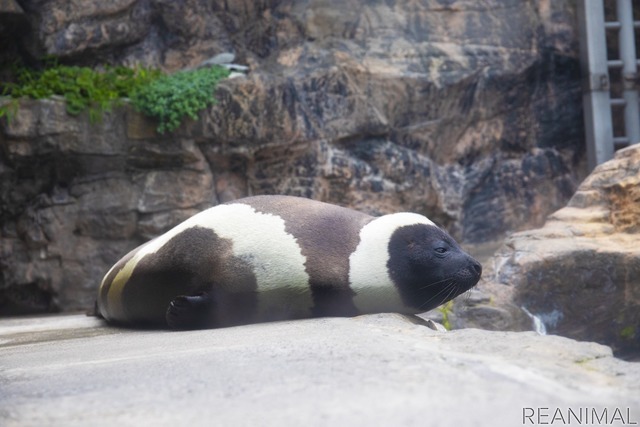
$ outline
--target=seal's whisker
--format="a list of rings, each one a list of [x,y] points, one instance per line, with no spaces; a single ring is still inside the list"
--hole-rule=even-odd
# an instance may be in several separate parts
[[[462,297],[463,303],[459,309],[462,312],[469,310],[470,304],[469,302],[471,297],[470,290],[466,290],[462,295]]]
[[[447,283],[441,290],[426,301],[422,304],[420,305],[420,309],[421,309],[426,305],[433,300],[438,296],[444,292],[456,287],[454,281]]]
[[[447,277],[441,280],[430,283],[420,288],[422,290],[430,287],[447,281],[452,280],[452,276],[448,277]]]
[[[457,291],[457,285],[454,283],[451,284],[453,285],[449,287],[449,291],[446,296],[443,300],[442,302],[448,302],[453,294]]]
[[[453,298],[452,296],[453,294],[454,296],[458,289],[458,286],[454,283],[450,291],[445,298],[444,301],[448,301]]]

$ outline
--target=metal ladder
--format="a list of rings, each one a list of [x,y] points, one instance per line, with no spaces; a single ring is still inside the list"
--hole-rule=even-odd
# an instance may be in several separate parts
[[[632,0],[616,0],[616,20],[606,22],[603,0],[577,0],[580,37],[581,64],[583,79],[583,104],[589,169],[593,168],[597,165],[612,158],[614,150],[640,141],[640,111],[637,87],[638,83],[637,69],[640,62],[636,57],[635,30],[640,28],[640,21],[634,21]],[[612,118],[612,110],[624,109],[624,136],[614,137],[614,130]],[[621,70],[622,98],[613,98],[611,94],[612,82],[610,70]],[[620,59],[608,60],[606,38],[614,36],[617,31]]]

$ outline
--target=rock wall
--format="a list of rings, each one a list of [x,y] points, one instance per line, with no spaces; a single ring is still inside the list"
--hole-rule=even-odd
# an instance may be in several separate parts
[[[374,214],[403,210],[425,213],[468,244],[500,239],[508,231],[541,225],[546,215],[565,204],[585,173],[581,110],[581,93],[573,1],[568,0],[402,1],[187,1],[141,0],[67,2],[59,0],[18,1],[29,24],[6,54],[32,62],[47,53],[67,63],[92,65],[100,63],[156,65],[170,71],[195,65],[220,52],[234,51],[238,62],[251,67],[247,77],[226,82],[216,93],[219,103],[171,135],[156,136],[153,125],[124,108],[106,116],[100,124],[90,124],[85,117],[67,117],[60,101],[24,102],[14,122],[0,121],[0,249],[0,293],[3,298],[37,307],[72,309],[89,306],[102,273],[124,252],[201,208],[244,195],[274,193],[299,195],[345,205]]]

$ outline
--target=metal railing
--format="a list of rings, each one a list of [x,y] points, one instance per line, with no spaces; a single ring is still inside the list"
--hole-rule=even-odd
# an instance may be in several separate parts
[[[583,103],[589,168],[591,168],[613,157],[613,152],[617,149],[640,141],[640,110],[638,92],[638,75],[637,71],[639,63],[636,53],[635,31],[640,28],[640,21],[634,21],[632,0],[616,0],[615,8],[616,16],[614,21],[605,21],[605,8],[602,0],[578,0],[578,12],[580,35],[581,62],[583,79]],[[608,59],[607,38],[614,37],[617,32],[619,59]],[[623,120],[623,136],[614,136],[614,123],[612,119],[612,111],[618,111],[621,107],[624,113],[617,121]],[[614,83],[621,87],[621,96],[612,95],[612,87]],[[612,69],[621,75],[616,81],[612,82]]]

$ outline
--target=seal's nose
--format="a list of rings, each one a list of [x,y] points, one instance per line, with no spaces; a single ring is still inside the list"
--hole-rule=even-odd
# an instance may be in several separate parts
[[[474,260],[472,265],[473,271],[477,274],[478,278],[481,277],[482,271],[482,267],[480,263]]]

